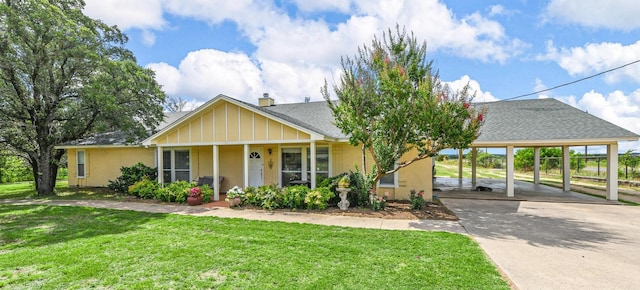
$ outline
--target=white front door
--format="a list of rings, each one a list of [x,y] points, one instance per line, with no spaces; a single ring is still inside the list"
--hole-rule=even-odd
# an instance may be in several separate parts
[[[249,158],[249,186],[255,187],[262,186],[264,181],[263,178],[263,153],[262,148],[251,148],[248,158]]]

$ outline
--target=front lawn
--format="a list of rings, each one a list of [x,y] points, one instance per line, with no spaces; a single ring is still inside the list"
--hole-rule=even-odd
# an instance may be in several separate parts
[[[476,243],[466,236],[444,232],[394,231],[335,227],[301,224],[159,214],[78,207],[2,205],[0,209],[0,288],[33,288],[56,289],[83,288],[174,288],[227,288],[234,289],[255,288],[324,289],[328,288],[347,289],[509,289],[507,285]]]

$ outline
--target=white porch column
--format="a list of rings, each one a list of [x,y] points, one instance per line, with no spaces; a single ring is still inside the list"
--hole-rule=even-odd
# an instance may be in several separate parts
[[[514,180],[514,147],[512,146],[507,146],[506,149],[506,191],[507,197],[514,197],[514,185],[515,187]]]
[[[534,147],[534,171],[533,176],[534,180],[534,184],[540,184],[540,148],[538,147]]]
[[[473,147],[471,153],[471,168],[472,186],[475,187],[476,185],[477,179],[476,174],[477,174],[476,170],[477,158],[477,148],[475,147]]]
[[[160,185],[163,185],[164,182],[163,177],[164,179],[163,168],[164,168],[163,161],[163,147],[159,146],[158,145],[156,153],[157,157],[157,173],[158,175],[157,180]]]
[[[571,174],[570,169],[570,161],[569,146],[563,146],[562,149],[562,162],[563,162],[562,166],[563,170],[562,174],[563,180],[563,191],[570,191],[570,178]]]
[[[461,149],[459,149],[458,155],[459,153],[458,164],[458,176],[461,181],[463,177],[463,150]]]
[[[250,151],[249,144],[244,144],[243,153],[243,188],[245,188],[249,186],[249,157]]]
[[[217,145],[213,145],[213,171],[214,197],[214,201],[219,201],[220,199],[220,185],[218,181],[219,179],[219,146]]]
[[[618,143],[615,143],[607,145],[607,169],[606,192],[606,197],[608,200],[617,201],[618,199]]]
[[[316,158],[316,145],[315,141],[311,141],[310,144],[310,176],[311,174],[310,180],[310,184],[311,188],[315,188],[316,186]]]

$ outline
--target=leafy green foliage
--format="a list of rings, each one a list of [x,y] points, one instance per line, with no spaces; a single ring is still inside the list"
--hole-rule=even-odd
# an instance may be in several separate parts
[[[432,67],[432,61],[426,60],[426,43],[419,45],[415,37],[398,28],[394,35],[390,30],[383,35],[383,40],[373,39],[371,46],[362,46],[354,57],[343,58],[341,63],[343,71],[339,83],[333,86],[339,101],[332,101],[326,82],[322,93],[333,113],[336,126],[349,136],[349,142],[355,146],[360,146],[371,155],[374,162],[374,186],[384,175],[392,173],[417,161],[436,155],[442,150],[448,148],[467,148],[478,136],[479,129],[483,122],[483,108],[469,105],[472,97],[467,84],[461,91],[452,91],[447,85],[442,85],[437,74]],[[417,154],[406,160],[401,160],[405,154],[414,150]]]
[[[145,199],[151,199],[155,198],[158,192],[161,188],[157,181],[148,179],[149,178],[144,178],[140,181],[136,182],[128,188],[128,193],[134,196],[139,197]]]
[[[284,189],[282,198],[283,200],[283,206],[286,208],[296,209],[303,208],[305,204],[305,198],[310,190],[307,186],[301,185],[296,186],[289,186]]]
[[[9,155],[9,152],[0,152],[0,183],[9,183],[25,181],[33,181],[33,176],[30,169],[26,164],[24,159],[13,155]]]
[[[414,209],[419,210],[423,208],[425,206],[426,202],[424,198],[424,191],[416,192],[417,191],[413,189],[411,190],[410,191],[410,196],[411,208]]]
[[[98,20],[91,19],[83,14],[84,0],[26,0],[22,1],[1,1],[0,6],[0,78],[0,137],[8,147],[28,159],[35,181],[36,189],[39,195],[52,194],[56,175],[64,150],[53,147],[88,137],[101,132],[121,132],[129,142],[147,137],[163,118],[162,106],[166,97],[155,80],[153,72],[138,65],[134,55],[124,47],[128,38],[114,26],[109,26]]]
[[[323,210],[327,208],[329,200],[335,196],[336,194],[330,190],[326,187],[319,187],[307,193],[305,197],[304,201],[308,209],[316,209]]]
[[[562,149],[555,147],[553,148],[540,148],[541,168],[542,170],[562,168]],[[514,156],[514,167],[525,170],[533,170],[534,162],[534,148],[524,148],[517,151]],[[570,168],[575,169],[579,167],[581,169],[587,165],[583,162],[578,163],[577,158],[581,154],[577,154],[574,150],[569,150],[570,162]]]
[[[164,187],[159,190],[157,194],[156,199],[166,202],[172,202],[185,203],[189,194],[189,190],[194,187],[196,187],[196,183],[194,182],[181,181],[177,181],[165,185]]]
[[[120,168],[121,175],[113,181],[109,180],[109,184],[108,187],[115,192],[124,193],[128,192],[131,185],[144,179],[153,180],[157,180],[157,169],[148,166],[140,162],[139,162],[129,167],[124,166]]]
[[[372,210],[377,211],[382,210],[386,207],[387,203],[387,201],[388,193],[383,193],[385,194],[379,196],[375,193],[371,192],[369,196],[370,201],[369,202],[371,206]]]

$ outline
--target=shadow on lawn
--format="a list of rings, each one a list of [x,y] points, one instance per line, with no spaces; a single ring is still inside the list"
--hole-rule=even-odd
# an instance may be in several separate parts
[[[475,201],[459,199],[461,200],[449,200],[444,203],[460,218],[460,222],[470,234],[476,237],[491,239],[516,239],[526,241],[529,245],[575,249],[597,247],[602,243],[617,243],[625,240],[614,232],[594,224],[570,218],[542,216],[519,212],[520,202],[514,201],[499,201],[493,200]]]
[[[34,247],[79,239],[89,238],[102,235],[109,235],[122,233],[133,230],[153,219],[164,217],[166,215],[128,211],[118,211],[94,208],[40,205],[36,206],[30,205],[0,205],[0,247],[14,248],[19,247]]]

